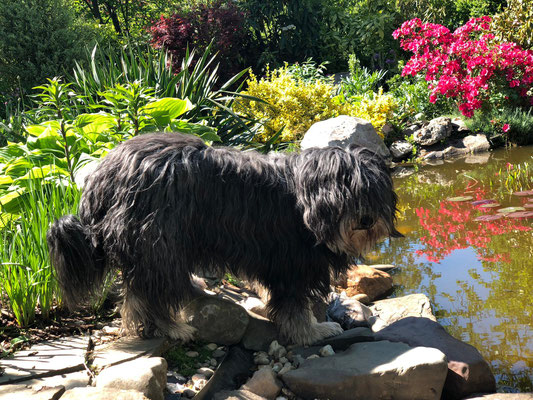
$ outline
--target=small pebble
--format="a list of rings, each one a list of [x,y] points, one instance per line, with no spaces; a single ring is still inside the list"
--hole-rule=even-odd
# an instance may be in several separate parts
[[[289,400],[287,398],[282,396],[278,396],[277,398],[276,396],[276,400]]]
[[[297,354],[298,355],[294,356],[293,361],[292,363],[294,367],[298,368],[305,360],[304,359],[301,355]]]
[[[216,367],[218,364],[217,360],[213,358],[211,360],[210,358],[210,363],[211,367]]]
[[[254,358],[254,363],[257,365],[268,365],[270,362],[270,360],[268,356],[265,352],[258,352],[256,356]]]
[[[120,328],[118,327],[105,326],[102,328],[102,332],[107,335],[111,335],[118,336],[120,333]]]
[[[279,362],[283,364],[287,363],[289,360],[285,357],[281,357],[280,359],[279,357]]]
[[[197,373],[192,376],[191,379],[194,385],[196,385],[197,382],[201,380],[206,380],[206,376],[205,375],[201,373]]]
[[[268,354],[276,359],[283,357],[287,354],[287,350],[283,346],[279,344],[277,340],[274,340],[270,345],[269,347]]]
[[[218,345],[214,343],[210,343],[204,346],[204,347],[209,350],[211,351],[215,351],[218,347]]]
[[[335,355],[335,351],[333,349],[331,345],[326,345],[319,350],[319,354],[323,357],[325,357]]]
[[[223,350],[217,349],[214,352],[213,350],[212,356],[215,358],[221,358],[227,353]]]
[[[316,354],[313,354],[309,356],[306,359],[308,360],[320,358],[320,356]]]
[[[188,388],[181,393],[186,397],[188,398],[192,398],[196,395],[196,391],[192,389]]]
[[[197,373],[204,375],[206,379],[212,378],[211,377],[214,373],[215,372],[211,369],[206,367],[204,367],[197,370]]]
[[[293,369],[292,365],[289,362],[287,365],[283,366],[283,367],[278,373],[278,375],[282,375]]]
[[[191,358],[195,358],[199,356],[199,353],[196,351],[189,351],[185,353],[186,356]]]
[[[289,390],[289,389],[284,387],[283,389],[282,387],[282,393],[286,398],[290,399],[294,399],[296,397],[294,393]]]
[[[276,373],[280,373],[279,372],[283,367],[283,366],[280,362],[276,363],[272,366],[272,370]]]

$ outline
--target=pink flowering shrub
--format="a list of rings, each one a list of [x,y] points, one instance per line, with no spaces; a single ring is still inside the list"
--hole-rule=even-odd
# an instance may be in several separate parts
[[[430,88],[430,102],[434,103],[439,95],[455,99],[462,114],[471,118],[475,110],[482,108],[500,107],[506,103],[510,104],[529,105],[533,104],[533,50],[523,50],[517,43],[505,42],[497,42],[490,30],[491,18],[486,16],[472,19],[452,33],[448,28],[438,24],[424,23],[417,18],[404,22],[401,27],[394,31],[393,37],[400,40],[401,48],[414,54],[402,70],[402,76],[424,73]]]

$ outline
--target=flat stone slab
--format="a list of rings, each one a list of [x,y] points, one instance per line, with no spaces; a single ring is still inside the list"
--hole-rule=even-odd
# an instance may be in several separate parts
[[[90,338],[78,336],[43,342],[34,346],[27,350],[20,351],[16,353],[12,359],[0,359],[0,367],[5,369],[3,374],[0,378],[0,385],[28,380],[38,377],[42,377],[62,374],[77,371],[84,369],[85,358]]]
[[[48,387],[44,387],[37,390],[22,384],[17,385],[7,385],[0,387],[0,400],[58,400],[65,391],[65,386]]]
[[[285,373],[282,378],[291,391],[301,398],[309,399],[354,400],[394,399],[399,400],[436,400],[440,398],[447,372],[446,356],[440,350],[424,347],[412,348],[405,344],[382,341],[353,344],[347,351],[327,357],[307,360],[297,369]]]
[[[130,336],[132,337],[123,337],[114,342],[98,346],[94,349],[92,366],[97,370],[101,370],[102,368],[133,360],[140,357],[159,357],[171,346],[166,338],[156,338],[146,339]]]

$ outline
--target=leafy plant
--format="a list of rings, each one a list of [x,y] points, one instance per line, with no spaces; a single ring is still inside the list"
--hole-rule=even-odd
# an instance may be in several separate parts
[[[349,67],[349,75],[341,80],[340,87],[340,93],[346,98],[352,99],[353,98],[361,98],[367,95],[372,95],[372,93],[377,91],[380,84],[383,80],[387,72],[384,70],[379,70],[371,72],[365,67],[362,67],[360,62],[354,54],[350,54],[348,63]]]
[[[533,9],[530,2],[521,0],[507,0],[507,7],[500,13],[496,14],[493,18],[493,26],[495,34],[498,39],[517,43],[524,48],[529,49],[533,49]]]
[[[288,65],[272,71],[267,70],[265,77],[259,78],[251,72],[250,78],[247,82],[247,90],[243,92],[243,97],[236,102],[234,108],[240,114],[262,122],[256,141],[267,142],[278,134],[280,142],[291,142],[300,140],[313,123],[342,114],[352,114],[351,105],[347,103],[341,103],[335,96],[335,88],[332,84],[322,80],[308,81],[296,77],[288,71]]]
[[[48,318],[54,299],[58,296],[57,287],[49,261],[48,248],[46,242],[46,235],[50,222],[65,214],[73,213],[77,209],[80,193],[74,186],[60,184],[56,185],[49,185],[38,177],[30,176],[29,186],[33,196],[24,200],[21,205],[18,217],[7,214],[0,214],[4,226],[0,231],[2,239],[0,246],[0,282],[18,324],[23,327],[30,325],[34,321],[37,305],[44,318]]]
[[[215,0],[208,3],[198,2],[192,6],[190,10],[180,12],[168,17],[163,16],[150,27],[152,38],[151,43],[157,48],[163,48],[172,55],[173,63],[173,71],[176,73],[180,71],[181,64],[180,60],[185,57],[189,48],[195,48],[201,50],[211,47],[218,53],[220,62],[222,66],[221,74],[228,77],[243,69],[249,40],[245,16],[236,3],[223,0]]]
[[[38,83],[43,82],[45,78],[58,75],[74,66],[74,60],[81,57],[84,45],[97,38],[97,34],[93,28],[76,17],[70,3],[64,0],[3,0],[0,5],[0,93],[5,92],[15,97],[22,96]]]
[[[78,101],[81,106],[80,111],[91,112],[99,107],[104,98],[103,93],[118,84],[125,86],[139,80],[146,87],[154,88],[153,97],[177,97],[183,99],[187,98],[195,105],[194,109],[189,110],[183,117],[192,122],[202,124],[216,130],[223,144],[248,146],[255,134],[257,122],[235,114],[231,108],[240,91],[242,78],[246,75],[247,70],[242,71],[224,82],[220,82],[218,74],[219,69],[216,56],[211,54],[211,46],[208,46],[203,53],[197,56],[195,51],[186,51],[178,73],[174,74],[169,67],[172,57],[163,50],[149,50],[144,58],[141,50],[130,47],[123,49],[119,56],[112,52],[103,51],[96,47],[90,54],[90,69],[85,69],[78,65],[74,74],[72,88],[81,95]]]
[[[75,115],[77,110],[70,105],[75,103],[76,94],[69,90],[71,85],[61,83],[58,78],[49,80],[49,84],[40,87],[42,91],[38,96],[41,105],[40,112],[42,116],[46,117],[44,122],[24,127],[28,137],[25,143],[12,143],[0,149],[0,205],[4,213],[18,214],[25,200],[33,195],[32,191],[34,181],[39,179],[52,186],[67,180],[68,184],[74,185],[76,172],[86,163],[103,156],[118,143],[140,133],[155,131],[179,131],[198,135],[207,141],[219,141],[215,129],[205,125],[191,123],[187,120],[178,118],[195,108],[188,99],[166,98],[155,100],[151,97],[152,90],[137,82],[123,86],[119,85],[101,93],[105,102],[99,107],[105,111]]]

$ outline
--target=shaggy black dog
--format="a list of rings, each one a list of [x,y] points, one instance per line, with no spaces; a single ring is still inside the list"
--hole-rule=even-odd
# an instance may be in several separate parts
[[[106,156],[86,182],[77,217],[68,215],[55,222],[47,233],[50,252],[64,300],[69,307],[82,303],[97,293],[109,271],[120,269],[124,292],[122,314],[125,328],[139,330],[142,325],[145,333],[166,335],[187,340],[194,336],[194,328],[179,320],[179,311],[195,294],[190,275],[201,270],[223,270],[263,286],[269,292],[268,311],[283,336],[296,343],[307,344],[342,332],[340,325],[331,322],[317,323],[310,311],[310,303],[329,294],[331,275],[345,272],[350,263],[372,247],[380,238],[399,235],[394,226],[397,199],[387,167],[381,159],[369,150],[358,147],[310,149],[298,154],[268,156],[221,147],[210,147],[197,137],[175,133],[142,135],[124,142]]]

